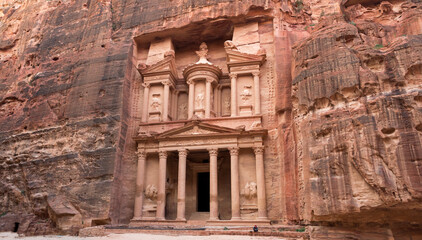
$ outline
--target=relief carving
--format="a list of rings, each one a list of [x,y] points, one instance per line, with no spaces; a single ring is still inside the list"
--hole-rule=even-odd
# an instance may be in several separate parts
[[[148,185],[146,188],[144,194],[145,192],[145,197],[150,200],[152,200],[150,201],[156,200],[158,192],[157,188],[153,185]]]
[[[245,85],[243,90],[240,95],[242,100],[243,104],[248,104],[252,95],[251,90],[251,86],[247,85]]]
[[[242,189],[242,194],[246,199],[250,200],[256,197],[257,195],[257,184],[254,182],[247,182],[243,190]]]
[[[199,95],[197,95],[195,100],[197,108],[201,109],[204,108],[204,92],[202,91],[197,94]]]
[[[223,113],[228,114],[230,113],[231,109],[231,98],[230,96],[226,96],[223,101]]]
[[[182,103],[184,104],[179,105],[178,109],[179,115],[179,119],[187,119],[188,117],[188,107],[186,103]]]
[[[153,94],[152,97],[151,109],[153,111],[159,111],[159,109],[161,105],[160,94]]]

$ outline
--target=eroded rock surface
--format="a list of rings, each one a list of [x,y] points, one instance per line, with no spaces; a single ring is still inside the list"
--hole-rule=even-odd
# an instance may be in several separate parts
[[[66,229],[110,223],[126,223],[132,218],[135,187],[136,149],[133,139],[139,120],[135,117],[140,105],[131,101],[139,88],[134,82],[140,79],[133,61],[133,38],[139,35],[167,30],[176,32],[184,27],[191,31],[200,31],[199,23],[226,18],[237,24],[259,17],[273,20],[273,32],[275,57],[268,78],[272,85],[267,94],[274,94],[275,108],[271,117],[277,118],[279,126],[271,126],[269,137],[276,139],[279,145],[269,147],[277,152],[277,157],[269,160],[266,166],[272,173],[266,177],[270,201],[267,208],[277,209],[271,220],[287,223],[332,224],[375,224],[374,238],[384,239],[407,236],[402,229],[412,232],[421,227],[422,178],[421,174],[422,146],[422,4],[417,1],[382,1],[352,0],[340,2],[331,0],[277,1],[263,0],[235,1],[221,0],[181,1],[103,0],[26,1],[6,0],[0,4],[0,218],[0,230],[13,230],[15,221],[20,223],[19,232],[45,234],[55,227]],[[317,239],[360,236],[358,231],[343,228],[333,229],[315,228],[313,237]]]
[[[327,26],[323,21],[315,27],[310,37],[295,46],[292,89],[294,121],[297,131],[297,139],[298,161],[303,169],[302,182],[305,192],[311,193],[301,195],[303,203],[303,215],[305,219],[330,221],[373,222],[394,222],[406,218],[412,221],[420,212],[422,188],[420,160],[422,156],[421,134],[420,127],[422,109],[419,103],[422,85],[420,71],[422,44],[421,27],[414,28],[409,25],[409,21],[416,25],[420,24],[421,8],[420,4],[405,1],[392,3],[384,2],[378,4],[352,1],[346,3],[344,8],[345,20],[326,16],[333,22]]]

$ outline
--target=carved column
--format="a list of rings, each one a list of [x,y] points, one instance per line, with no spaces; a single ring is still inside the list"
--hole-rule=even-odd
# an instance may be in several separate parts
[[[148,112],[149,96],[150,84],[148,83],[143,83],[144,91],[144,97],[142,113],[142,122],[147,122],[148,116]]]
[[[259,72],[253,72],[254,86],[254,94],[255,104],[254,102],[255,115],[259,115],[261,113],[260,98],[260,85]]]
[[[205,118],[210,118],[211,104],[211,89],[212,79],[207,79],[206,82],[206,91],[205,114]]]
[[[218,149],[208,149],[210,156],[210,220],[218,220],[218,172],[217,161]]]
[[[233,147],[229,148],[230,152],[231,164],[231,189],[232,211],[232,220],[240,220],[240,204],[239,177],[239,163],[238,159],[239,149],[238,147]]]
[[[165,220],[165,213],[166,195],[165,191],[166,179],[166,169],[167,155],[167,151],[160,150],[159,155],[159,173],[158,186],[157,207],[156,218],[159,220]]]
[[[188,152],[186,149],[180,149],[179,152],[179,157],[178,178],[178,191],[177,212],[177,216],[176,220],[186,220],[185,215],[185,205],[186,197],[185,199],[186,179],[186,160]]]
[[[138,150],[138,162],[137,166],[136,185],[136,194],[135,198],[134,215],[134,219],[138,219],[142,217],[143,197],[144,185],[145,173],[146,153],[146,152],[142,150]]]
[[[232,117],[237,116],[237,74],[231,73],[229,75],[231,79],[231,115]]]
[[[256,168],[257,186],[258,214],[258,218],[260,219],[267,220],[266,201],[265,184],[264,165],[264,161],[263,154],[264,148],[265,147],[261,146],[259,147],[255,147],[254,149],[256,161]]]
[[[194,82],[192,81],[188,81],[189,87],[189,92],[188,113],[188,119],[191,119],[193,117],[194,107]]]
[[[169,99],[169,94],[170,82],[166,81],[167,82],[163,82],[164,88],[164,95],[163,114],[163,121],[168,121],[169,102],[170,98]]]

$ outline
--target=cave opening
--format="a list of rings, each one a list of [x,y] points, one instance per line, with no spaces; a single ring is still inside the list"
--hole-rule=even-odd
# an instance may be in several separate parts
[[[19,222],[15,222],[13,232],[18,232],[19,227],[20,223]]]

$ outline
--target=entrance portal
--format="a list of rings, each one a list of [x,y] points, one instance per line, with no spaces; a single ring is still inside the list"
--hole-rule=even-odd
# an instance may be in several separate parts
[[[209,212],[210,210],[210,173],[208,172],[199,172],[197,178],[197,211],[200,212]]]

